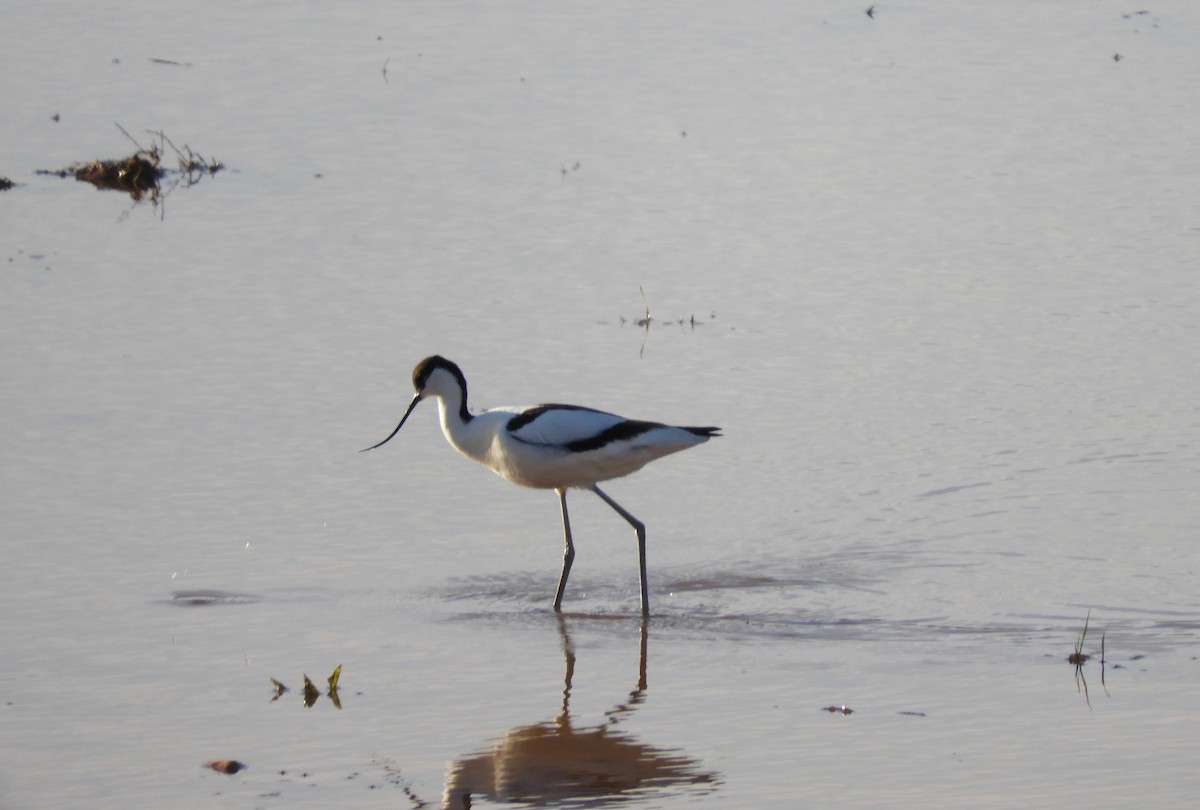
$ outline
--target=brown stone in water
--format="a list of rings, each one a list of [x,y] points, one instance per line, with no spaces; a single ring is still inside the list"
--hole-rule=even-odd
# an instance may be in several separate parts
[[[206,762],[205,766],[217,772],[228,774],[234,774],[243,769],[249,767],[235,760],[228,760],[215,760]]]

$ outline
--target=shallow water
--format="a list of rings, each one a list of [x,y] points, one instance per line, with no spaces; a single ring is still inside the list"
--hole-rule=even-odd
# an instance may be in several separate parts
[[[1189,806],[1200,786],[1193,760],[1200,626],[1196,544],[1200,385],[1191,369],[1200,323],[1193,276],[1200,245],[1194,8],[1173,2],[1144,13],[1113,4],[1012,2],[948,9],[942,4],[878,5],[875,19],[835,3],[704,9],[684,3],[634,4],[239,4],[203,13],[171,3],[133,4],[116,16],[91,4],[15,4],[1,61],[0,174],[23,184],[0,195],[0,329],[3,564],[0,568],[0,806],[436,806],[470,788],[475,805],[912,807]],[[384,449],[358,454],[392,428],[409,399],[411,365],[435,351],[463,365],[475,407],[573,400],[641,418],[723,426],[725,436],[607,488],[649,527],[651,621],[641,633],[632,532],[593,496],[571,495],[578,554],[560,622],[549,609],[562,548],[555,497],[510,486],[449,452],[426,405]],[[156,129],[229,167],[152,205],[32,171],[129,154],[115,121],[137,137]],[[320,687],[340,663],[340,703],[301,704],[303,675]],[[250,767],[232,776],[204,769],[204,761],[233,758]],[[1067,663],[1088,620],[1083,675]],[[291,690],[272,703],[271,677]]]

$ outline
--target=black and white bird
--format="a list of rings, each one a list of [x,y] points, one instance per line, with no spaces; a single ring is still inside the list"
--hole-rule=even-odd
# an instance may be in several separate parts
[[[529,487],[556,490],[560,500],[565,540],[563,566],[553,605],[559,612],[575,553],[566,500],[568,488],[590,489],[629,523],[637,533],[642,615],[649,616],[646,567],[646,538],[645,525],[598,487],[596,483],[628,475],[656,459],[698,445],[721,433],[717,427],[682,427],[629,419],[611,413],[575,405],[547,404],[529,407],[501,407],[474,414],[468,410],[466,378],[456,364],[438,355],[423,359],[412,372],[415,395],[397,427],[384,440],[364,450],[375,449],[393,438],[421,400],[432,397],[438,400],[442,429],[448,441],[456,450],[513,483]]]

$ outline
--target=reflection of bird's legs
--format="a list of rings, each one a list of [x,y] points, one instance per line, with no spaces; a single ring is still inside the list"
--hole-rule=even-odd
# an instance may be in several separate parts
[[[638,679],[636,688],[630,692],[627,700],[605,713],[609,724],[615,724],[625,715],[632,713],[638,705],[645,700],[647,687],[648,620],[643,616],[640,626],[640,647]]]
[[[559,719],[560,725],[569,724],[569,702],[576,657],[573,645],[565,619],[557,613],[560,635],[562,640],[565,665],[564,683],[562,709]]]

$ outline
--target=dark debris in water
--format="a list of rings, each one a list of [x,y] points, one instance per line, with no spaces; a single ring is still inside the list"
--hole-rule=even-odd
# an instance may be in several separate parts
[[[306,707],[311,708],[320,696],[320,692],[305,673],[303,677],[304,686],[303,691],[303,702]]]
[[[99,189],[117,190],[129,193],[134,200],[140,200],[147,193],[152,193],[158,190],[158,182],[161,175],[157,156],[150,157],[139,152],[119,160],[94,160],[73,170],[73,174],[77,180],[91,183]]]
[[[260,598],[256,595],[204,589],[206,590],[189,590],[177,591],[172,594],[171,604],[186,607],[201,607],[223,605],[233,605],[252,604],[258,602]]]
[[[224,164],[214,158],[205,158],[185,144],[182,148],[178,147],[161,131],[149,131],[153,138],[145,148],[118,124],[118,128],[137,148],[135,152],[123,158],[106,160],[98,159],[56,170],[38,169],[35,174],[63,177],[73,177],[78,181],[90,183],[100,190],[114,190],[128,194],[136,202],[148,198],[156,207],[165,195],[179,185],[189,187],[196,184],[205,176],[212,176],[224,168]],[[169,150],[175,156],[174,168],[164,165]],[[168,180],[173,181],[164,187]]]
[[[340,664],[334,668],[332,673],[327,679],[328,689],[326,695],[339,711],[342,707],[338,686],[342,669]],[[311,708],[320,697],[320,691],[308,676],[304,673],[303,680],[302,701],[306,708]],[[269,702],[274,703],[284,694],[289,691],[288,687],[273,677],[268,678],[275,692]]]
[[[1083,669],[1084,664],[1095,656],[1083,652],[1083,650],[1089,627],[1091,610],[1089,609],[1081,632],[1075,644],[1074,650],[1067,658],[1067,662],[1074,666],[1076,689],[1084,694],[1087,705],[1091,708],[1089,689]],[[1101,636],[1099,656],[1100,670],[1100,682],[1106,696],[1109,695],[1106,680],[1106,631]]]
[[[241,770],[246,769],[248,766],[236,760],[230,759],[214,760],[203,763],[206,767],[219,773],[230,774],[235,774]]]
[[[272,677],[269,678],[269,679],[275,691],[273,696],[270,702],[274,702],[280,698],[285,693],[290,690],[283,683]]]

